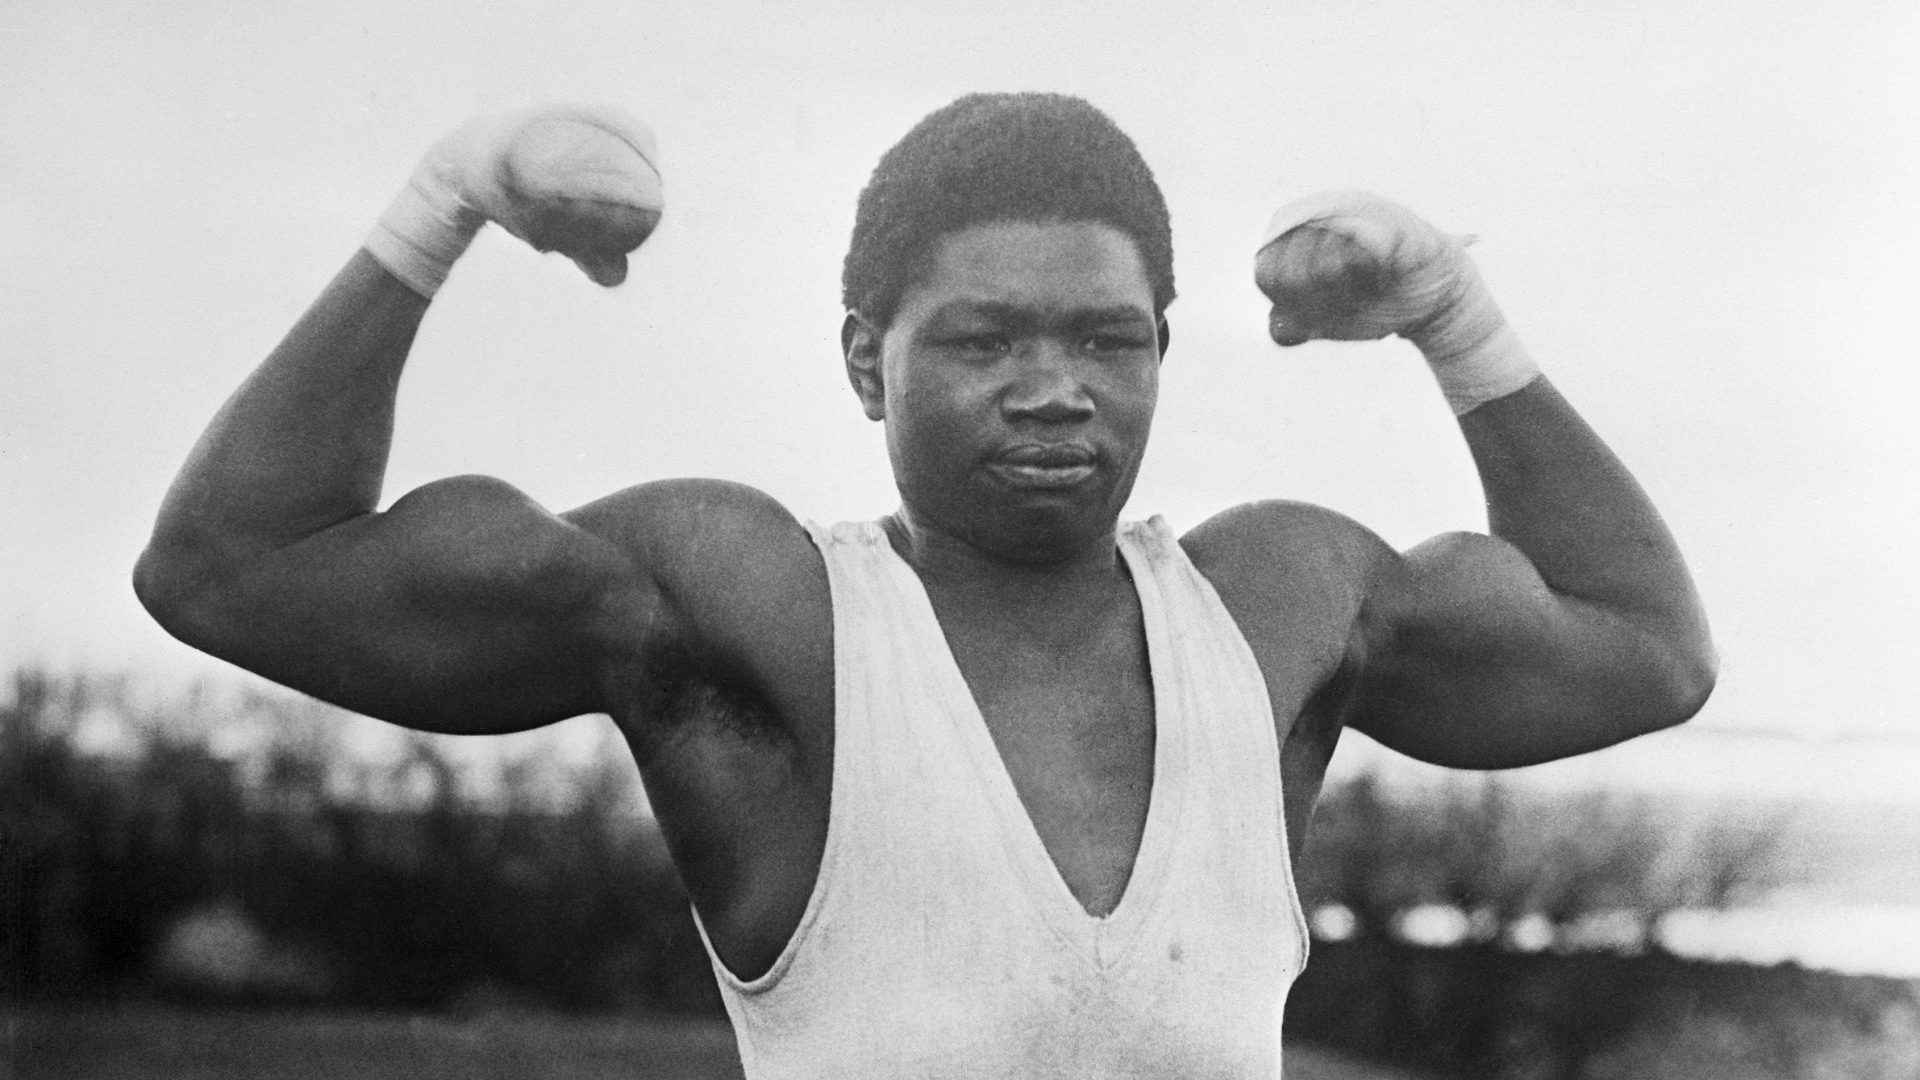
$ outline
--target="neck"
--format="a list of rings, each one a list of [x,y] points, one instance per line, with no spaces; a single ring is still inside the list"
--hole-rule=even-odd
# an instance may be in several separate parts
[[[1094,536],[1037,551],[1027,544],[1014,551],[1002,550],[934,524],[904,506],[882,522],[895,550],[928,585],[945,591],[985,596],[1004,594],[1032,606],[1083,594],[1089,586],[1108,585],[1126,574],[1117,552],[1116,529],[1111,525]]]

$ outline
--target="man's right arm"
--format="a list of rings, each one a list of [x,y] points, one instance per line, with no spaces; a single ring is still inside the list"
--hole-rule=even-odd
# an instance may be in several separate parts
[[[620,548],[557,517],[501,481],[468,476],[430,483],[377,512],[390,441],[398,376],[428,301],[363,252],[357,253],[263,365],[236,392],[205,431],[166,498],[152,539],[135,572],[136,590],[160,623],[181,640],[281,683],[372,715],[428,730],[475,732],[515,730],[606,708],[599,689],[614,655],[633,646],[633,629],[658,624],[659,591]]]
[[[607,707],[605,685],[672,620],[657,578],[636,562],[633,526],[614,539],[551,514],[503,482],[470,476],[431,483],[378,512],[401,370],[430,298],[474,232],[491,220],[539,248],[563,251],[603,286],[624,278],[626,253],[643,241],[660,215],[651,133],[613,109],[559,107],[482,117],[435,145],[367,243],[209,425],[171,488],[135,578],[138,595],[165,628],[188,643],[296,689],[408,726],[459,733],[516,730]]]

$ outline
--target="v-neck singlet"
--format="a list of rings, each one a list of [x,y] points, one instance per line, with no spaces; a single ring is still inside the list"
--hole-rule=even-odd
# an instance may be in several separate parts
[[[825,560],[832,592],[836,707],[830,821],[818,877],[799,925],[772,967],[757,979],[741,981],[708,949],[749,1079],[1006,1077],[1280,1078],[1280,1019],[1287,992],[1306,961],[1307,935],[1288,859],[1276,731],[1260,669],[1237,626],[1162,520],[1121,524],[1117,540],[1140,597],[1155,704],[1155,766],[1144,834],[1125,893],[1108,916],[1089,916],[1055,868],[1008,774],[917,577],[874,522],[808,527]]]

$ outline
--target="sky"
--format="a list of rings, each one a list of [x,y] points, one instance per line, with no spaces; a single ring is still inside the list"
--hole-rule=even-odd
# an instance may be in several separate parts
[[[345,260],[428,144],[472,112],[550,100],[609,100],[649,120],[661,142],[667,216],[623,287],[608,292],[493,230],[481,237],[433,306],[404,385],[387,497],[449,473],[493,473],[560,509],[647,479],[698,474],[750,482],[816,521],[879,516],[896,505],[879,429],[861,416],[838,361],[838,274],[857,193],[878,156],[923,114],[968,91],[1042,89],[1085,95],[1135,137],[1171,204],[1179,287],[1156,434],[1128,516],[1162,513],[1182,529],[1249,498],[1304,498],[1352,515],[1401,547],[1485,520],[1465,447],[1416,354],[1402,342],[1279,349],[1267,341],[1250,261],[1267,214],[1286,193],[1333,186],[1373,188],[1478,241],[1474,258],[1544,369],[1635,471],[1665,513],[1700,581],[1724,659],[1721,685],[1695,730],[1920,751],[1920,712],[1912,703],[1920,587],[1920,440],[1913,422],[1920,259],[1920,9],[1905,1],[1295,3],[751,3],[72,3],[8,0],[0,16],[0,663],[129,670],[163,680],[228,669],[172,641],[139,611],[126,580],[167,484],[206,420]],[[1665,763],[1685,774],[1711,752]]]

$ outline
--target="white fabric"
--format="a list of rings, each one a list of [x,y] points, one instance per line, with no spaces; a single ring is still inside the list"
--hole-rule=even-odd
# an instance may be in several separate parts
[[[484,223],[492,220],[523,241],[532,243],[531,218],[547,205],[569,199],[658,212],[664,206],[656,140],[649,127],[625,111],[612,106],[563,104],[539,106],[484,115],[470,120],[431,147],[363,243],[364,249],[412,290],[431,300]],[[516,173],[515,166],[536,169],[531,175]]]
[[[391,202],[362,246],[393,275],[419,295],[432,300],[455,264],[484,223],[484,218],[466,206],[443,185],[436,184],[423,166]]]
[[[1371,339],[1397,333],[1419,346],[1454,414],[1463,415],[1477,406],[1519,390],[1541,375],[1536,362],[1507,323],[1464,249],[1476,238],[1448,236],[1395,202],[1365,191],[1331,190],[1296,198],[1280,206],[1271,217],[1259,247],[1263,250],[1299,227],[1310,224],[1347,235],[1393,271],[1398,287],[1354,318],[1355,326],[1337,329],[1331,336],[1352,339]]]
[[[809,527],[828,567],[833,596],[837,709],[831,823],[816,887],[794,936],[766,975],[745,983],[712,958],[749,1080],[805,1078],[1141,1077],[1280,1078],[1279,1024],[1286,993],[1306,961],[1307,934],[1290,871],[1281,797],[1278,742],[1260,669],[1239,630],[1162,520],[1121,525],[1119,543],[1140,595],[1156,700],[1156,767],[1142,844],[1125,895],[1105,919],[1088,915],[1060,877],[1030,821],[948,647],[921,583],[874,522]]]

